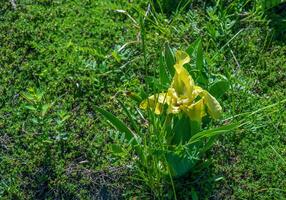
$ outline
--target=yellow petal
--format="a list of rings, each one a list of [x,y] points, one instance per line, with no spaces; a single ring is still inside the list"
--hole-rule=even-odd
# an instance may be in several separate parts
[[[170,87],[168,90],[166,97],[166,101],[168,105],[175,104],[177,103],[178,97],[178,96],[175,89]]]
[[[177,51],[176,54],[176,63],[174,66],[174,67],[176,70],[176,72],[173,78],[173,80],[171,86],[173,88],[174,88],[179,96],[187,97],[191,99],[193,98],[192,95],[193,88],[195,84],[194,85],[194,81],[188,72],[183,66],[185,64],[189,62],[191,60],[190,59],[189,55],[185,52],[181,51]]]
[[[167,112],[169,113],[176,114],[180,112],[179,107],[177,101],[178,103],[178,97],[176,92],[174,88],[169,88],[167,93],[167,97],[166,100],[168,105],[168,109]]]
[[[163,111],[163,104],[161,104],[157,103],[155,107],[154,113],[158,115],[160,115]]]
[[[143,109],[151,108],[155,113],[156,114],[161,114],[163,109],[163,104],[165,104],[167,102],[166,97],[167,99],[166,93],[158,93],[160,94],[156,94],[149,97],[140,103],[140,108]]]
[[[181,111],[179,106],[173,105],[169,105],[168,108],[167,113],[177,114]]]
[[[184,107],[184,110],[191,120],[201,122],[202,118],[206,115],[205,110],[204,102],[203,98],[201,99],[195,103],[188,107]]]
[[[215,119],[219,119],[221,116],[222,112],[222,108],[219,103],[211,94],[204,90],[203,90],[201,94],[200,95],[202,96],[207,107],[207,110],[211,117]]]
[[[181,95],[187,97],[191,99],[193,99],[193,92],[195,84],[194,81],[185,68],[182,68],[182,70],[180,74],[176,74],[174,78],[174,81],[172,85],[175,88],[179,95]]]
[[[171,87],[175,89],[178,94],[178,95],[182,95],[191,98],[192,96],[192,92],[194,88],[194,81],[190,75],[189,74],[187,70],[183,67],[182,66],[180,73],[175,73],[171,86]]]
[[[192,96],[195,98],[199,95],[204,91],[201,87],[197,86],[194,86],[194,88],[192,92]]]
[[[188,63],[189,61],[190,63],[190,58],[188,54],[186,52],[178,50],[175,55],[176,59],[176,64],[174,66],[176,70],[177,73],[180,73],[183,67],[183,65]]]
[[[161,114],[163,111],[163,105],[167,103],[168,107],[167,113],[177,114],[183,110],[192,120],[201,121],[204,116],[206,115],[205,111],[205,107],[207,107],[207,111],[211,117],[217,119],[221,117],[222,109],[218,101],[209,93],[198,86],[196,86],[193,79],[183,65],[191,61],[189,56],[186,52],[180,51],[176,51],[176,63],[174,67],[176,71],[174,76],[170,87],[167,93],[162,93],[150,96],[140,104],[140,108],[145,109],[150,108],[157,114]],[[199,95],[201,98],[200,100],[194,103],[194,102]]]

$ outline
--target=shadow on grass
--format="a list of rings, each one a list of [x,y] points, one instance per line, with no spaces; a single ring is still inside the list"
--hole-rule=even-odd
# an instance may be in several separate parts
[[[273,30],[274,31],[273,33],[274,35],[273,39],[278,41],[281,42],[286,43],[286,3],[284,3],[266,12],[266,16],[270,21],[270,26]]]
[[[195,171],[184,177],[174,180],[176,187],[177,199],[197,199],[195,198],[202,199],[216,199],[215,190],[216,183],[223,179],[219,174],[214,171],[214,164],[210,161],[199,163],[197,167],[198,171]]]

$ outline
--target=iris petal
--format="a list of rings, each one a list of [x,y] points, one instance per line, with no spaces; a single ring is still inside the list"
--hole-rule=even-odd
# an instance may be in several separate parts
[[[150,108],[153,110],[154,110],[155,114],[161,114],[163,109],[163,104],[165,104],[167,100],[167,98],[166,93],[158,93],[160,94],[156,94],[149,97],[143,101],[141,102],[140,107],[141,109],[145,109]]]
[[[222,112],[222,108],[219,103],[211,94],[204,90],[201,94],[201,95],[204,99],[204,101],[207,107],[207,110],[211,117],[215,119],[219,119],[221,116]]]
[[[193,88],[195,84],[193,79],[192,78],[189,74],[187,70],[182,66],[190,61],[190,58],[188,54],[182,51],[177,51],[176,54],[176,63],[174,66],[174,67],[176,70],[176,72],[173,78],[173,80],[171,86],[171,87],[175,89],[179,96],[180,95],[182,95],[191,98]]]
[[[200,100],[193,104],[188,107],[185,107],[184,110],[185,112],[189,117],[192,121],[196,121],[201,122],[202,118],[206,115],[205,110],[204,99],[200,99]]]
[[[176,62],[174,66],[176,70],[177,74],[178,73],[182,72],[180,71],[184,69],[183,66],[183,65],[188,63],[190,62],[190,58],[188,54],[185,52],[181,51],[177,51],[175,56],[176,58]]]
[[[216,119],[220,118],[222,113],[222,109],[218,101],[209,93],[198,86],[196,86],[193,79],[186,69],[182,66],[189,62],[190,58],[188,54],[182,51],[176,51],[176,63],[174,67],[176,71],[174,76],[170,87],[167,93],[161,93],[151,96],[140,104],[140,108],[145,109],[150,108],[157,114],[161,114],[163,110],[163,105],[167,103],[168,107],[167,113],[176,114],[183,111],[188,115],[191,120],[200,121],[206,115],[205,108],[212,118]],[[196,102],[195,101],[198,96],[202,98]]]

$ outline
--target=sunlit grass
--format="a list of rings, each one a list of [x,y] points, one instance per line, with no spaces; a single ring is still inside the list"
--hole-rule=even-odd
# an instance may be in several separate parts
[[[38,199],[49,198],[54,199],[135,198],[139,199],[164,198],[172,198],[177,192],[177,199],[204,198],[227,199],[281,199],[285,194],[286,183],[285,178],[285,100],[286,49],[283,37],[285,23],[284,4],[263,11],[252,1],[247,0],[227,1],[193,1],[184,5],[171,7],[172,12],[151,5],[149,1],[89,1],[85,0],[65,1],[37,1],[23,0],[17,2],[17,10],[12,9],[10,1],[0,2],[0,182],[0,199]],[[164,124],[164,115],[156,115],[150,111],[143,111],[138,108],[141,101],[151,95],[167,91],[171,83],[174,60],[170,55],[178,49],[186,50],[192,59],[185,66],[197,85],[210,92],[218,101],[223,109],[223,120],[209,123],[207,117],[202,122],[208,124],[202,127],[204,131],[237,122],[249,122],[231,133],[215,138],[212,148],[201,157],[191,153],[201,159],[193,171],[179,178],[172,176],[167,167],[162,171],[161,159],[155,158],[153,149],[169,150],[168,141],[160,141],[165,137]],[[137,136],[149,156],[140,166],[138,154],[127,144],[122,132],[113,130],[93,107],[99,107],[111,112],[134,132],[142,134]],[[227,88],[222,95],[215,95],[222,87]],[[169,62],[167,71],[162,67]]]

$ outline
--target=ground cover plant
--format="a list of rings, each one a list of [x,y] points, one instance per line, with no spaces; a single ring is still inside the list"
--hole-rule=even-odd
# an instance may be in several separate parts
[[[154,199],[158,198],[169,199],[224,199],[286,199],[285,161],[286,125],[285,97],[286,91],[286,79],[285,10],[285,4],[274,5],[264,10],[256,2],[244,0],[228,1],[187,1],[183,4],[164,8],[159,1],[109,1],[101,0],[95,1],[83,0],[63,1],[37,0],[18,0],[16,10],[11,5],[10,1],[0,1],[0,195],[1,199]],[[174,60],[165,58],[178,50],[185,50],[190,56],[191,60],[185,67],[198,85],[214,95],[217,87],[210,88],[217,82],[229,85],[224,94],[215,96],[223,109],[223,121],[205,122],[204,131],[246,119],[242,113],[247,113],[247,125],[217,137],[212,148],[205,152],[195,169],[181,177],[163,176],[160,186],[139,178],[147,172],[136,164],[136,156],[121,134],[107,122],[97,108],[107,110],[130,127],[135,123],[141,126],[140,133],[148,129],[148,121],[144,120],[148,112],[140,110],[139,105],[143,97],[168,90],[172,76],[166,79],[161,67],[162,63],[171,66]],[[159,117],[151,112],[154,121]]]

